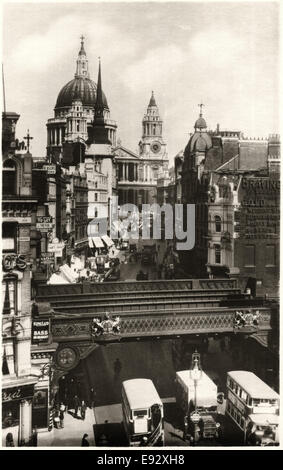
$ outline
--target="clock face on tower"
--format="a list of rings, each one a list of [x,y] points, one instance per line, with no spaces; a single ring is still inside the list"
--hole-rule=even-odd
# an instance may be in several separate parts
[[[161,149],[161,144],[158,142],[156,141],[152,143],[150,149],[151,147],[151,151],[155,153],[159,153]]]

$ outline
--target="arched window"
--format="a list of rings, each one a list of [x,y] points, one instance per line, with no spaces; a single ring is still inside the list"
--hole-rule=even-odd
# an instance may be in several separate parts
[[[221,262],[221,248],[219,244],[215,244],[214,246],[215,260],[215,264],[220,264]]]
[[[9,158],[3,164],[3,195],[16,195],[17,193],[17,170],[15,161]]]
[[[17,277],[13,275],[8,275],[3,278],[2,285],[2,314],[5,315],[15,315],[17,312]]]
[[[217,215],[214,220],[215,220],[215,231],[217,232],[221,232],[221,217]]]

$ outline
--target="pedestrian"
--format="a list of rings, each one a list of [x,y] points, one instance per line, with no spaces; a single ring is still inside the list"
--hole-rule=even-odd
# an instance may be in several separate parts
[[[86,411],[87,406],[86,405],[84,400],[82,400],[81,407],[81,417],[83,421],[85,419]]]
[[[66,407],[62,401],[60,404],[60,406],[59,411],[65,413],[66,409]]]
[[[93,408],[94,408],[95,404],[95,399],[96,393],[93,387],[92,389],[91,387],[90,392],[90,407]]]
[[[187,415],[185,415],[184,418],[184,426],[183,435],[183,439],[185,442],[188,434],[188,431],[189,419]]]
[[[81,442],[81,446],[89,446],[89,443],[87,439],[88,435],[89,434],[84,434]]]
[[[60,428],[64,428],[64,412],[65,411],[61,410],[59,411],[60,427]]]
[[[13,437],[12,433],[9,432],[6,437],[6,446],[9,447],[15,447],[13,439]]]
[[[59,413],[60,413],[59,411],[55,411],[54,422],[54,427],[57,429],[59,429],[60,425],[60,418]]]
[[[36,447],[37,447],[38,441],[38,439],[37,426],[34,426],[34,428],[31,440],[31,446]]]
[[[120,362],[119,358],[116,358],[115,362],[114,363],[114,373],[115,377],[118,377],[121,371],[122,367],[121,360]]]
[[[75,395],[74,398],[74,407],[75,417],[79,416],[78,415],[78,411],[80,406],[80,401],[77,395]]]

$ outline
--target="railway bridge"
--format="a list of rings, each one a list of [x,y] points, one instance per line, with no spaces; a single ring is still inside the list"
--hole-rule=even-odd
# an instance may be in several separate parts
[[[167,280],[102,283],[87,283],[71,285],[39,286],[36,300],[39,306],[39,315],[42,319],[45,315],[40,306],[48,302],[52,308],[51,333],[53,342],[58,344],[54,360],[54,384],[59,378],[78,364],[80,360],[86,358],[97,346],[116,342],[139,340],[147,338],[182,337],[190,335],[238,334],[252,337],[264,346],[268,347],[272,330],[273,315],[271,305],[259,299],[252,299],[238,289],[236,279],[187,279],[183,280]]]

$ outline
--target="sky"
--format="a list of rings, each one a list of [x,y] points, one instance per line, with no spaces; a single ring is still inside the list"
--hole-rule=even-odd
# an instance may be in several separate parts
[[[85,36],[85,48],[89,61],[90,77],[97,82],[98,56],[102,59],[102,85],[110,108],[111,118],[118,122],[117,136],[124,146],[136,152],[141,135],[141,123],[153,89],[163,122],[163,136],[168,148],[168,154],[171,164],[175,155],[186,146],[199,112],[198,103],[204,103],[203,114],[209,128],[215,129],[218,122],[222,129],[241,130],[248,137],[266,137],[270,133],[279,132],[279,3],[259,1],[248,2],[159,2],[79,2],[47,2],[15,3],[11,1],[2,2],[2,30],[3,38],[2,61],[4,66],[6,110],[20,113],[17,129],[17,138],[22,139],[28,128],[33,138],[30,152],[37,157],[44,157],[46,153],[46,121],[54,116],[54,108],[60,89],[74,77],[81,33]]]

